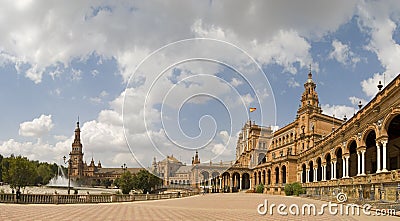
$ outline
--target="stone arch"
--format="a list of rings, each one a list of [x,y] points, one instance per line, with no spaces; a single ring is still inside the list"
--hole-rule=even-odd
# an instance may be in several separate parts
[[[203,170],[199,173],[201,174],[200,186],[208,186],[210,185],[209,182],[210,175],[208,171],[207,170]]]
[[[266,179],[266,173],[265,168],[262,172],[262,185],[263,183],[265,186],[266,181],[265,183]]]
[[[231,180],[230,178],[231,176],[229,172],[225,171],[221,176],[222,176],[222,184],[223,192],[228,192],[230,191],[230,187],[231,183],[230,185]]]
[[[232,186],[231,184],[232,190],[232,192],[237,192],[239,190],[240,186],[240,173],[236,171],[234,171],[231,176],[232,182]]]
[[[352,177],[356,176],[358,174],[358,170],[359,164],[358,166],[357,148],[357,141],[353,139],[352,140],[348,142],[347,147],[349,155],[349,163],[348,168],[349,176]]]
[[[359,146],[358,144],[358,140],[356,136],[353,136],[349,138],[346,143],[346,150],[349,151],[350,145],[353,141],[356,142],[356,145]]]
[[[377,126],[371,125],[367,127],[362,133],[362,134],[360,142],[360,146],[364,146],[366,145],[366,141],[368,134],[373,130],[376,135],[376,139],[377,138],[379,137],[379,133],[378,128],[375,127]]]
[[[213,171],[212,174],[212,178],[215,178],[219,176],[221,174],[217,171]]]
[[[335,152],[336,164],[336,178],[342,178],[344,176],[343,171],[343,157],[344,153],[343,148],[339,146],[336,150]]]
[[[385,167],[389,170],[396,170],[400,168],[400,118],[400,114],[396,114],[388,123],[387,131],[386,156],[386,160],[387,162],[382,163],[383,168],[386,168]],[[383,157],[385,156],[382,156],[382,161],[384,160]]]
[[[326,164],[326,168],[325,175],[326,180],[331,180],[332,178],[332,154],[329,152],[324,155],[324,156]]]
[[[363,139],[366,148],[365,159],[365,170],[367,174],[370,174],[378,172],[378,166],[377,157],[378,153],[376,145],[376,140],[377,136],[375,130],[368,130],[368,131],[365,136],[365,139]]]
[[[271,169],[268,169],[267,172],[267,184],[270,185],[271,185]]]
[[[285,184],[287,180],[286,178],[287,174],[287,169],[286,165],[282,165],[281,169],[282,177],[282,183]]]
[[[332,155],[336,156],[339,150],[343,153],[344,153],[344,151],[341,145],[338,145],[334,150],[334,154]]]
[[[390,114],[387,115],[384,119],[382,123],[382,131],[381,135],[385,135],[388,136],[388,132],[389,126],[391,122],[396,116],[400,115],[400,108],[396,108],[392,110]]]
[[[307,167],[305,163],[303,163],[301,167],[302,171],[301,175],[301,179],[302,183],[306,183],[306,174],[307,176],[306,171]]]
[[[315,161],[311,160],[308,162],[309,172],[309,182],[313,182],[314,180],[314,168],[313,170],[314,166],[314,162]]]
[[[323,173],[322,168],[322,161],[321,157],[319,157],[316,159],[317,171],[317,181],[321,181],[322,179],[322,171]]]
[[[279,173],[280,171],[279,166],[276,166],[275,169],[275,184],[277,185],[278,184],[280,180],[279,177]]]
[[[250,174],[246,172],[245,171],[242,175],[242,186],[241,184],[242,189],[249,189],[250,187]]]

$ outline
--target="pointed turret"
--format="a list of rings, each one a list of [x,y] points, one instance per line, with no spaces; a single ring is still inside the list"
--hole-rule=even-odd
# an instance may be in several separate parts
[[[198,155],[198,151],[197,150],[193,159],[192,157],[192,163],[193,165],[200,164],[200,159]]]
[[[152,171],[155,175],[157,172],[157,166],[156,157],[153,158],[152,167]]]
[[[301,98],[301,104],[298,110],[298,114],[300,114],[306,112],[312,113],[313,112],[321,113],[322,111],[321,107],[319,106],[319,102],[318,95],[316,91],[316,85],[313,80],[312,76],[311,65],[310,68],[307,81],[304,84],[304,91]]]
[[[70,173],[72,177],[79,177],[83,176],[84,165],[88,165],[87,164],[83,164],[83,155],[82,148],[83,148],[80,137],[80,135],[79,116],[78,119],[74,133],[74,140],[72,144],[72,149],[69,155],[72,162],[71,164]]]

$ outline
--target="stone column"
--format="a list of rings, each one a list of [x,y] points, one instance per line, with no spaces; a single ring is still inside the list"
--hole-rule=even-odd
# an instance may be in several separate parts
[[[251,178],[249,180],[249,185],[250,189],[252,189],[252,185]]]
[[[240,173],[240,176],[239,183],[240,181],[239,185],[239,189],[242,190],[242,176]]]
[[[381,142],[382,144],[383,152],[383,156],[382,160],[383,158],[382,172],[388,172],[387,167],[386,169],[387,165],[387,161],[386,163],[387,155],[387,141],[385,140]]]
[[[317,168],[314,168],[314,177],[313,181],[316,182],[317,182]]]
[[[309,169],[306,169],[306,183],[310,182],[309,181]]]
[[[331,174],[331,179],[335,178],[334,177],[334,165],[332,161],[331,162],[331,172],[330,170]]]
[[[360,159],[361,161],[360,154],[360,153],[361,152],[357,151],[357,175],[358,177],[361,173],[360,169],[361,171],[361,164]]]
[[[323,165],[322,168],[322,181],[326,181],[326,165]]]
[[[376,143],[377,151],[377,169],[376,173],[380,173],[381,171],[380,155],[380,146],[378,142]]]
[[[232,193],[234,188],[236,181],[235,183],[235,178],[233,175],[231,179],[232,184],[230,185],[231,191]]]
[[[222,189],[222,179],[223,178],[219,177],[219,189]]]
[[[361,175],[365,175],[365,152],[366,152],[365,150],[361,150],[361,162],[362,160],[361,165]]]
[[[345,156],[346,164],[346,168],[345,166],[346,170],[346,174],[345,177],[348,178],[349,178],[349,160],[350,156]]]
[[[346,161],[344,156],[342,156],[342,178],[345,178],[346,176]]]
[[[336,166],[337,162],[335,160],[333,163],[333,179],[336,179]]]
[[[260,183],[264,184],[263,180],[264,181],[265,180],[265,176],[263,172],[261,172],[261,176]]]

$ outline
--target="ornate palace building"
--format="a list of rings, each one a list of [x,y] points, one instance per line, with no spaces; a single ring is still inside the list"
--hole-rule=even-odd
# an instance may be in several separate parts
[[[300,182],[309,194],[323,194],[327,195],[341,191],[346,193],[349,198],[367,199],[397,200],[396,192],[400,179],[400,74],[382,90],[383,85],[378,85],[379,91],[373,99],[366,105],[359,105],[359,110],[349,119],[339,119],[322,113],[315,83],[310,72],[304,86],[304,91],[301,97],[301,103],[294,121],[274,132],[269,128],[259,126],[249,120],[244,126],[239,136],[236,149],[236,158],[225,172],[220,170],[213,164],[199,164],[190,166],[191,171],[189,177],[190,183],[209,186],[214,191],[237,191],[255,188],[258,184],[264,184],[264,193],[277,194],[284,194],[284,187],[286,183]]]
[[[278,130],[273,132],[270,127],[262,127],[250,121],[246,122],[239,135],[236,148],[236,157],[234,161],[201,163],[197,150],[190,165],[184,164],[171,155],[159,162],[154,159],[151,170],[155,174],[164,179],[164,185],[176,184],[202,188],[215,192],[227,192],[253,189],[260,184],[264,184],[264,193],[277,194],[282,194],[286,183],[300,182],[309,194],[330,194],[340,191],[344,192],[350,197],[359,198],[397,200],[398,194],[397,187],[400,181],[400,74],[383,89],[379,82],[379,91],[371,101],[363,106],[359,103],[359,110],[349,119],[340,119],[326,115],[322,111],[311,70],[304,85],[304,89],[296,117],[292,122]],[[71,174],[73,178],[88,177],[95,179],[109,178],[114,179],[123,173],[123,168],[102,168],[100,163],[96,166],[93,159],[89,166],[83,162],[82,145],[80,141],[80,130],[78,121],[70,155],[71,163]],[[133,173],[141,168],[131,168]]]
[[[265,185],[265,193],[282,194],[283,188],[286,183],[301,182],[306,189],[308,194],[327,194],[337,191],[343,191],[350,197],[358,198],[381,199],[395,200],[397,186],[400,182],[400,86],[400,75],[397,77],[382,90],[383,85],[378,85],[379,91],[373,99],[363,107],[360,103],[358,112],[350,119],[341,120],[323,114],[320,107],[316,87],[310,71],[301,99],[301,105],[298,110],[296,118],[293,122],[274,132],[274,136],[266,154],[266,161],[256,166],[252,170],[253,187],[261,183]]]
[[[74,134],[74,140],[72,144],[72,149],[69,155],[70,159],[69,160],[68,174],[70,175],[72,180],[79,181],[84,183],[88,183],[88,181],[96,181],[100,184],[100,180],[107,179],[113,181],[117,178],[121,176],[124,172],[128,170],[132,173],[137,173],[141,168],[129,168],[125,167],[117,168],[102,168],[100,160],[96,166],[93,157],[89,165],[83,160],[84,153],[83,152],[83,146],[81,142],[80,135],[80,131],[79,122],[78,120]]]

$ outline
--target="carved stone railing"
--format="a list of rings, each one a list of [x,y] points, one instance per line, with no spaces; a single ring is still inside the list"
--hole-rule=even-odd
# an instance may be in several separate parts
[[[127,194],[123,195],[115,194],[98,194],[78,195],[46,194],[21,194],[18,200],[16,194],[0,194],[0,203],[10,203],[33,204],[67,204],[100,203],[127,202],[152,200],[168,199],[184,197],[193,196],[199,193],[193,192],[184,192],[182,193],[153,194]]]

